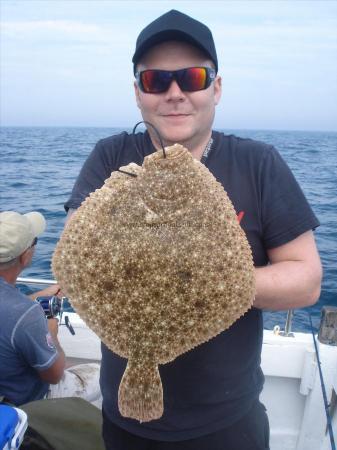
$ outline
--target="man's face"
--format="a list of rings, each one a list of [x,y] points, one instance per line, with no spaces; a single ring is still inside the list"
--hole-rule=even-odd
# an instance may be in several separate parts
[[[218,75],[207,89],[194,92],[186,92],[181,90],[174,79],[168,90],[162,93],[151,94],[142,92],[135,81],[135,89],[137,104],[141,111],[143,120],[152,123],[158,130],[164,141],[165,145],[180,143],[184,144],[190,149],[209,136],[215,113],[215,106],[221,97],[221,79]],[[212,62],[206,59],[205,55],[196,48],[186,43],[172,41],[168,41],[154,47],[146,53],[137,67],[138,71],[149,69],[176,70],[196,66],[212,67]],[[152,138],[156,138],[150,131]]]

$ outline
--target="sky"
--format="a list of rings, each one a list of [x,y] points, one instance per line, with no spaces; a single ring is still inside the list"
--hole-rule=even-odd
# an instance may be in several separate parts
[[[266,1],[213,1],[197,0],[187,1],[41,0],[0,0],[1,12],[0,59],[0,120],[2,126],[57,126],[132,127],[141,117],[134,98],[132,65],[131,61],[138,33],[150,22],[171,9],[177,9],[206,24],[212,31],[217,50],[223,89],[222,99],[216,110],[214,127],[218,129],[253,129],[337,131],[337,1],[304,1],[300,0]]]

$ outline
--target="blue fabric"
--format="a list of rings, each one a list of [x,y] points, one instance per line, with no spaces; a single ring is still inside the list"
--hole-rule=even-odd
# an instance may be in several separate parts
[[[103,408],[110,421],[133,434],[150,439],[169,441],[187,440],[218,431],[240,420],[249,410],[262,389],[264,380],[260,365],[263,330],[262,311],[253,307],[227,330],[214,338],[177,358],[172,362],[159,367],[162,380],[164,397],[164,415],[158,420],[142,423],[121,416],[118,407],[118,389],[127,361],[112,352],[102,343],[101,389],[103,396]],[[205,164],[227,192],[241,221],[240,222],[252,249],[255,267],[268,264],[267,250],[287,243],[303,233],[318,226],[318,222],[292,173],[277,151],[272,146],[248,139],[243,139],[213,131],[213,145]],[[101,140],[86,161],[75,184],[69,201],[65,204],[65,208],[78,208],[89,193],[100,187],[113,171],[131,162],[142,163],[142,157],[153,152],[154,148],[147,133],[139,133],[134,137],[124,133]]]
[[[49,384],[42,381],[37,371],[48,369],[55,361],[58,355],[48,330],[47,321],[40,305],[19,292],[15,287],[7,283],[0,276],[0,394],[16,405],[43,398],[48,390]]]
[[[0,449],[3,449],[8,442],[8,448],[10,443],[15,433],[15,430],[19,420],[18,414],[14,407],[9,406],[5,405],[0,405]]]

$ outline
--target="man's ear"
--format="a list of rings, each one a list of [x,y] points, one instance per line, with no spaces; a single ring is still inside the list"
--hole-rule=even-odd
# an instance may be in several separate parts
[[[27,267],[30,263],[32,259],[33,253],[33,249],[34,248],[30,247],[24,251],[19,257],[19,260],[22,267]]]
[[[134,86],[136,101],[138,108],[141,109],[140,103],[141,105],[140,96],[140,90],[138,86],[136,81],[134,81]]]
[[[220,101],[222,93],[222,80],[220,76],[216,76],[215,80],[214,81],[214,104],[217,105]]]

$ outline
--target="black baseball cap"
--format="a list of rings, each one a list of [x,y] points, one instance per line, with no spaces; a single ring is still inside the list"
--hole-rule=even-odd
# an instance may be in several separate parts
[[[171,10],[158,18],[152,22],[142,30],[137,39],[135,52],[132,59],[134,66],[134,74],[136,71],[136,66],[140,59],[149,49],[158,44],[170,40],[183,41],[195,46],[205,53],[214,63],[216,72],[218,71],[218,63],[217,56],[212,34],[210,30],[207,26],[185,14],[175,10]]]

